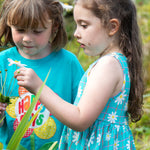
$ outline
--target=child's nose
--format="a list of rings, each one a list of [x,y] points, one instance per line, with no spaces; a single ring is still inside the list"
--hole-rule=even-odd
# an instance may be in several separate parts
[[[32,42],[32,38],[31,34],[27,33],[25,33],[23,37],[23,41],[25,42],[29,42],[27,43]]]
[[[79,38],[81,37],[78,31],[76,30],[75,29],[74,36],[74,37]]]

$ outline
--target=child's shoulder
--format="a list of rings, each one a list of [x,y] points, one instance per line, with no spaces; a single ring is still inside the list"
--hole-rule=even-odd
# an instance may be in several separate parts
[[[69,59],[76,60],[77,59],[76,55],[72,53],[72,52],[65,49],[61,49],[60,51],[59,49],[59,55],[63,56],[65,58],[71,60]]]
[[[16,55],[13,53],[13,49],[15,48],[9,48],[0,52],[0,69],[5,68],[6,70],[8,63],[7,59],[10,58],[14,57]]]
[[[74,54],[70,51],[66,49],[62,48],[60,51],[60,53],[64,54],[68,56],[75,56],[75,54]]]
[[[108,55],[103,56],[97,60],[93,68],[94,68],[95,71],[99,72],[103,72],[107,71],[106,72],[111,74],[112,73],[116,75],[116,74],[120,74],[122,71],[122,66],[120,62],[120,59],[122,62],[122,59],[125,59],[120,57],[125,57],[121,54],[122,55],[118,54],[110,54]]]
[[[118,55],[110,54],[103,56],[98,59],[97,62],[98,64],[105,65],[114,65],[117,61],[118,63]]]
[[[107,65],[111,66],[119,64],[119,63],[125,61],[123,62],[127,62],[127,59],[123,54],[119,53],[110,53],[110,54],[103,56],[98,60],[97,59],[98,63],[99,63],[103,65]]]
[[[0,55],[1,57],[7,55],[8,58],[9,56],[9,55],[13,53],[16,49],[16,47],[13,47],[6,49],[0,52]]]
[[[6,60],[9,58],[13,59],[18,57],[17,51],[16,47],[12,47],[10,48],[9,48],[0,52],[0,59],[1,57],[0,62],[0,66],[5,66],[6,67],[7,66],[9,62]]]

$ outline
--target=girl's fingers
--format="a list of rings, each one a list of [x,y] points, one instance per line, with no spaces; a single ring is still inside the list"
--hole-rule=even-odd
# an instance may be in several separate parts
[[[21,69],[20,71],[19,69],[14,72],[14,76],[15,78],[20,75],[21,75]]]
[[[1,103],[0,101],[0,106],[2,107],[6,107],[8,105],[5,103]]]
[[[26,68],[21,68],[17,69],[14,73],[14,77],[16,78],[18,76],[23,75],[24,71],[25,73]]]
[[[16,78],[20,72],[19,68],[18,71],[17,69],[14,73],[14,77]]]
[[[24,77],[20,75],[21,76],[17,76],[17,80],[20,81],[24,81]]]
[[[7,104],[5,103],[1,103],[0,101],[0,114],[4,113],[2,112],[6,110],[6,108]]]

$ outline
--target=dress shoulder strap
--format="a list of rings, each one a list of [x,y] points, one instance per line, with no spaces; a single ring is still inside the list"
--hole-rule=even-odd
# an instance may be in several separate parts
[[[129,88],[130,86],[130,78],[128,64],[128,60],[127,59],[123,54],[115,52],[115,53],[108,54],[110,55],[117,59],[121,66],[123,71],[124,77],[124,83],[122,89],[123,91],[124,89],[124,88],[128,86]]]

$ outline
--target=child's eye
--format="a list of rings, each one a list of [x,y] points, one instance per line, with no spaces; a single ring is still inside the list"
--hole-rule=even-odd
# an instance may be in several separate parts
[[[85,29],[86,29],[88,25],[84,23],[81,23],[81,27]]]
[[[24,33],[25,31],[25,29],[15,29],[20,33]]]
[[[40,31],[36,30],[34,30],[33,33],[38,34],[42,33],[43,31],[38,30]]]

